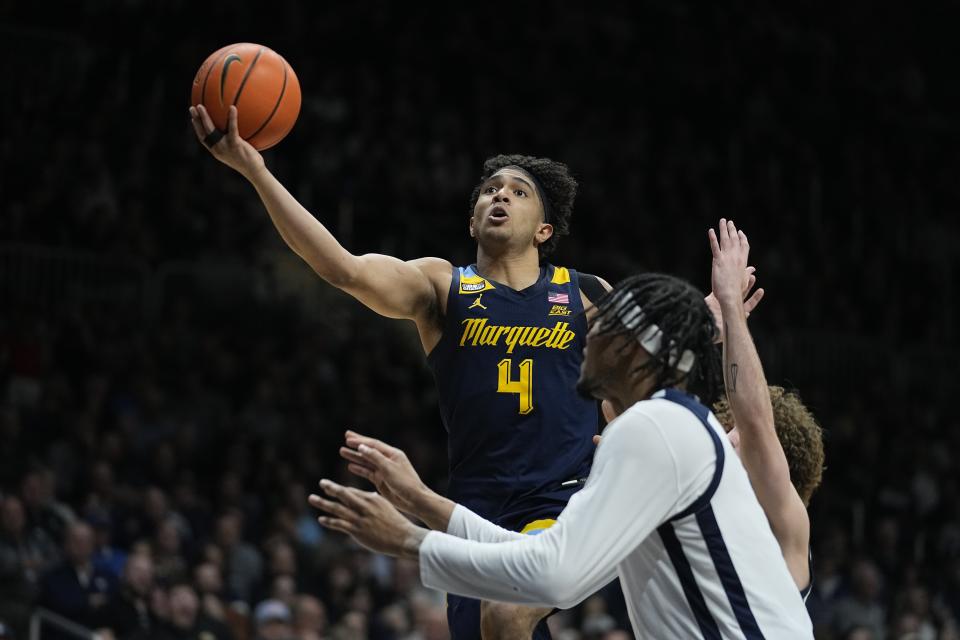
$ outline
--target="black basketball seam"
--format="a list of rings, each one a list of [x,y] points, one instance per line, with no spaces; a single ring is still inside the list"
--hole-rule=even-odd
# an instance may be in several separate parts
[[[242,91],[244,88],[249,76],[263,52],[263,47],[261,47],[245,73],[237,92],[232,102],[234,107],[237,103]]]
[[[285,89],[287,82],[287,64],[285,60],[283,60],[283,81],[280,94],[276,102],[274,107],[266,119],[256,131],[245,139],[248,140],[252,139],[265,128],[275,114],[279,107],[285,93]]]
[[[223,94],[230,64],[236,61],[242,61],[241,57],[236,54],[230,54],[224,59],[221,67],[220,80],[220,89],[219,93],[220,99],[220,105],[223,106]]]
[[[211,64],[205,77],[203,83],[201,90],[200,99],[200,103],[205,103],[206,99],[205,92],[207,84],[209,77],[212,72],[213,68],[215,68],[224,57],[230,54],[230,50],[223,52],[223,56],[215,62]]]

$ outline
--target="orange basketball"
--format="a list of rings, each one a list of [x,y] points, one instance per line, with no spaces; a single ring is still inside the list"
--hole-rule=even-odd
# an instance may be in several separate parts
[[[298,80],[293,70],[283,57],[267,47],[249,43],[238,43],[221,48],[204,61],[194,78],[191,97],[191,105],[203,104],[218,129],[226,130],[229,105],[237,105],[239,135],[260,151],[269,148],[282,140],[291,130],[298,116],[301,104],[301,92]]]

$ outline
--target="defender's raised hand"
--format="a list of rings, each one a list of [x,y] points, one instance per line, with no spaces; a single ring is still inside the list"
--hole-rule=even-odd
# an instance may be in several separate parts
[[[723,305],[742,301],[743,309],[747,316],[756,308],[765,293],[761,287],[750,296],[750,291],[756,280],[753,268],[747,266],[749,254],[749,245],[746,235],[737,229],[733,221],[721,219],[717,231],[711,229],[707,231],[713,257],[711,277],[712,293],[715,297],[717,308],[710,307],[719,320],[718,310]]]
[[[230,106],[228,113],[227,132],[218,130],[203,105],[196,105],[189,108],[192,124],[198,139],[207,147],[215,158],[237,171],[249,179],[255,172],[264,166],[263,156],[251,145],[240,137],[238,129],[238,114],[236,106]]]
[[[363,546],[375,552],[396,556],[417,557],[419,546],[427,532],[409,521],[384,498],[376,493],[346,487],[325,479],[320,481],[319,486],[327,497],[311,494],[308,499],[310,505],[330,515],[318,517],[318,522],[325,527],[346,533]]]

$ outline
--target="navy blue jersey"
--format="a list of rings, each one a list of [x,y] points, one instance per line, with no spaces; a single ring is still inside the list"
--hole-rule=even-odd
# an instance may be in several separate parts
[[[438,386],[441,415],[449,435],[450,497],[484,517],[515,528],[521,520],[555,516],[588,474],[595,447],[590,438],[597,432],[598,416],[597,402],[580,397],[575,390],[587,329],[576,271],[545,264],[536,283],[521,291],[481,277],[473,266],[454,268],[441,340],[427,357]]]

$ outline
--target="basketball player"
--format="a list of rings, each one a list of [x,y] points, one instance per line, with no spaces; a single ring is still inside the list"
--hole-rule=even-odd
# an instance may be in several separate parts
[[[746,235],[737,229],[733,222],[721,219],[717,233],[712,228],[708,233],[713,256],[712,273],[712,288],[721,309],[725,335],[723,340],[724,376],[727,402],[718,404],[717,415],[739,455],[782,551],[788,567],[805,600],[813,583],[809,550],[810,522],[806,507],[815,488],[819,485],[823,463],[822,433],[812,416],[796,396],[778,387],[768,387],[759,357],[748,328],[740,290],[743,269],[746,265],[749,245]]]
[[[725,429],[746,470],[751,483],[777,540],[792,577],[805,601],[812,587],[812,568],[809,550],[810,522],[806,507],[821,478],[824,458],[821,428],[797,395],[775,386],[768,387],[759,357],[749,331],[740,286],[749,251],[748,238],[732,221],[721,219],[717,232],[710,228],[708,234],[713,258],[711,279],[724,330],[723,349],[724,380],[727,400],[718,402],[714,409],[718,419]],[[609,421],[616,417],[608,403],[604,403],[604,413]]]
[[[477,513],[509,529],[532,534],[549,526],[589,473],[594,448],[590,440],[599,423],[596,403],[573,392],[581,362],[586,326],[582,311],[586,300],[598,297],[610,287],[598,278],[543,262],[569,228],[577,184],[563,163],[520,155],[490,157],[470,200],[469,234],[478,242],[476,264],[458,267],[439,257],[406,261],[380,254],[352,255],[311,213],[304,209],[268,170],[260,153],[238,136],[236,107],[230,107],[227,134],[208,148],[215,157],[244,176],[255,187],[282,239],[324,279],[383,316],[414,321],[438,387],[441,413],[449,438],[450,496]],[[510,638],[551,637],[541,619],[548,611],[449,597],[448,616],[453,640],[480,639]],[[190,109],[194,129],[201,142],[216,130],[203,106]]]
[[[720,365],[713,343],[716,327],[704,300],[693,287],[671,276],[648,274],[627,279],[601,300],[591,322],[578,389],[609,401],[619,416],[606,429],[585,487],[573,496],[553,527],[536,536],[521,536],[482,519],[461,504],[450,509],[445,533],[421,529],[402,516],[382,495],[320,481],[326,497],[310,496],[311,504],[329,514],[319,518],[323,525],[346,533],[374,551],[419,559],[423,583],[431,587],[478,597],[544,606],[571,607],[619,575],[636,637],[665,639],[714,638],[813,638],[810,620],[744,469],[721,425],[687,390],[709,391]]]

